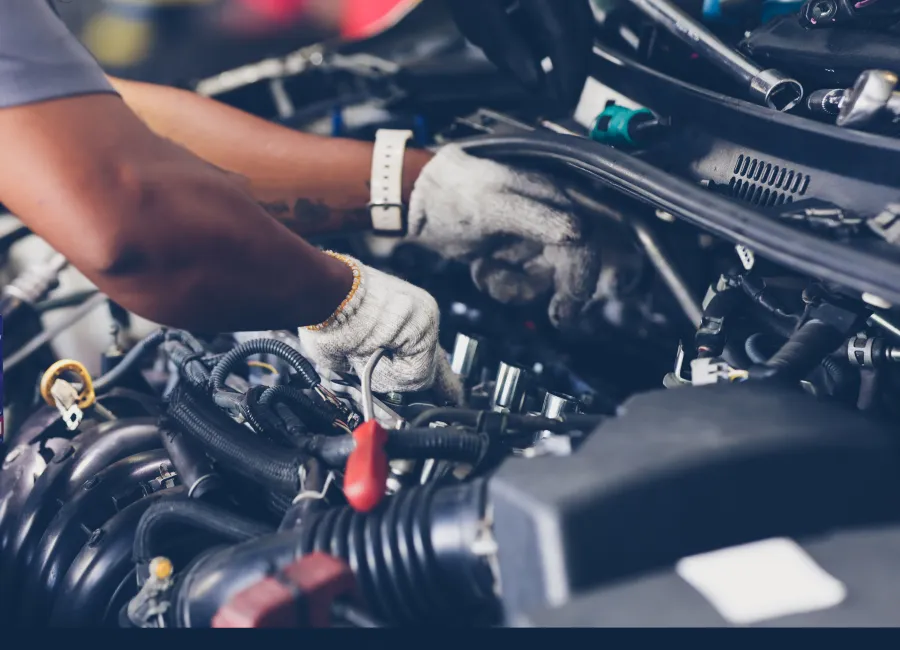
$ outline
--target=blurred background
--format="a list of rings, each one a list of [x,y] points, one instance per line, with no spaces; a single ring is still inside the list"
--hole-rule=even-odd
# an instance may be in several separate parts
[[[54,0],[60,14],[74,32],[109,72],[127,78],[187,87],[193,79],[209,76],[256,59],[284,55],[304,45],[335,39],[353,40],[363,38],[393,23],[418,4],[418,0]]]

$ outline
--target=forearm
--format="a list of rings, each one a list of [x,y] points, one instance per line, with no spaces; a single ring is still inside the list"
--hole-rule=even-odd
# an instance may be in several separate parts
[[[246,178],[253,195],[268,213],[299,234],[308,235],[352,229],[369,229],[371,224],[366,206],[370,197],[369,183],[371,168],[372,144],[345,139],[327,138],[298,132],[260,119],[215,101],[186,91],[143,83],[111,79],[132,110],[156,133],[183,146],[213,165]],[[415,180],[432,155],[423,150],[408,150],[405,157],[404,180],[404,200],[408,202]]]
[[[206,331],[230,331],[290,328],[324,321],[348,294],[352,281],[350,269],[315,249],[264,213],[252,196],[221,172],[175,144],[153,135],[114,95],[81,97],[0,111],[0,130],[6,144],[0,153],[0,200],[115,301],[138,314],[163,324]]]
[[[163,324],[203,331],[241,331],[269,329],[292,329],[326,320],[348,294],[353,280],[350,269],[311,246],[264,213],[254,199],[216,171],[188,164],[168,164],[164,170],[144,172],[142,208],[136,219],[147,226],[131,228],[123,241],[117,242],[118,255],[93,278],[99,287],[124,307]]]

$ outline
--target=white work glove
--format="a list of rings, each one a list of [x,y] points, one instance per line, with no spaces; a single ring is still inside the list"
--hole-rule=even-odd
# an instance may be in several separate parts
[[[354,268],[354,288],[336,312],[323,324],[297,330],[305,353],[317,367],[333,372],[354,372],[361,377],[366,364],[378,349],[386,348],[390,354],[381,359],[375,368],[372,379],[372,390],[379,393],[416,391],[433,387],[446,399],[459,403],[461,389],[438,342],[439,310],[435,299],[425,291],[400,279],[364,265],[351,257],[329,253]]]
[[[552,291],[549,314],[554,326],[571,325],[594,293],[600,269],[599,258],[574,211],[573,202],[548,177],[468,155],[457,145],[443,146],[422,171],[415,184],[410,203],[408,239],[451,259],[468,262],[476,285],[496,300],[506,303],[529,303]]]

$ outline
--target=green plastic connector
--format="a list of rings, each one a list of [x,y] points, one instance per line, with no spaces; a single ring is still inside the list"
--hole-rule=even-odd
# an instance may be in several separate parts
[[[617,105],[610,105],[601,112],[594,121],[590,130],[590,138],[597,142],[616,147],[633,147],[638,145],[634,137],[634,127],[638,124],[653,121],[657,119],[649,109],[630,109]]]

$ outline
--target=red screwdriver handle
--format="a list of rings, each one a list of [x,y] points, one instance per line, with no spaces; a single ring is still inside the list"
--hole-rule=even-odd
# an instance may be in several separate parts
[[[344,493],[350,505],[358,512],[369,512],[379,504],[385,493],[389,469],[389,462],[384,447],[388,439],[388,433],[377,421],[371,420],[363,423],[354,430],[353,435],[356,445],[348,458],[345,469],[344,486]]]

